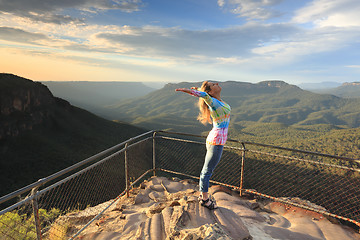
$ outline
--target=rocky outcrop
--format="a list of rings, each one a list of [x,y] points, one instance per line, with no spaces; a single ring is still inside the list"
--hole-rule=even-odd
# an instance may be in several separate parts
[[[44,123],[48,119],[49,119],[53,110],[59,103],[60,99],[55,98],[46,86],[38,82],[36,82],[10,74],[0,74],[0,140],[9,137],[15,137],[25,130],[31,130],[36,125]]]
[[[60,226],[67,226],[66,236],[61,236],[65,239],[70,237],[85,226],[91,218],[95,217],[99,212],[112,202],[114,203],[103,215],[92,223],[79,235],[79,239],[86,240],[114,240],[118,239],[159,240],[196,240],[200,239],[213,240],[217,239],[226,240],[274,239],[317,240],[322,239],[326,240],[337,239],[349,240],[360,239],[360,235],[352,230],[331,222],[321,214],[276,202],[263,201],[249,197],[239,197],[239,193],[231,190],[227,190],[218,186],[211,186],[210,191],[219,208],[212,211],[200,205],[198,199],[198,185],[191,180],[168,179],[164,177],[153,177],[143,182],[139,187],[131,190],[129,199],[125,196],[115,201],[111,201],[82,211],[65,215],[56,220],[47,234],[50,239],[54,238],[59,231]]]
[[[276,88],[280,88],[286,86],[290,86],[289,84],[283,81],[277,80],[270,80],[266,81],[262,81],[257,84],[260,86],[264,86]]]
[[[346,82],[341,85],[343,86],[360,86],[360,82]]]

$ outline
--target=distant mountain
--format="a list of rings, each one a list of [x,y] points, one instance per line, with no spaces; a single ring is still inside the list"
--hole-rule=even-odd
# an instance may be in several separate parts
[[[150,87],[151,88],[156,89],[160,89],[167,83],[163,82],[143,82],[143,84]]]
[[[140,82],[99,82],[77,81],[68,82],[46,81],[41,82],[46,85],[55,96],[67,100],[73,105],[87,110],[98,115],[105,117],[109,116],[106,106],[118,103],[124,100],[143,96],[157,89],[147,86]]]
[[[103,150],[141,133],[146,130],[128,124],[112,122],[96,116],[89,112],[71,105],[67,101],[53,96],[46,86],[41,83],[33,81],[10,74],[0,74],[0,178],[1,184],[0,197],[10,192],[72,165]]]
[[[337,87],[341,85],[341,83],[337,82],[321,82],[319,83],[303,83],[296,85],[298,86],[302,89],[307,90],[321,90],[326,89],[333,88]]]
[[[228,81],[220,83],[222,87],[222,98],[232,106],[231,120],[232,130],[241,130],[245,122],[262,123],[270,123],[275,122],[284,124],[288,126],[298,125],[329,124],[344,127],[360,127],[360,99],[345,99],[331,95],[325,94],[318,94],[303,90],[295,85],[291,85],[281,81],[266,81],[255,84],[243,82]],[[136,125],[148,128],[157,129],[165,129],[198,133],[209,129],[209,127],[204,127],[195,120],[198,113],[196,106],[197,99],[184,93],[173,91],[177,88],[196,86],[200,86],[201,83],[180,83],[178,84],[168,84],[163,88],[153,92],[143,97],[124,102],[112,108],[113,118],[129,122]]]
[[[340,86],[335,88],[327,89],[325,89],[321,91],[320,90],[317,92],[322,93],[331,94],[339,97],[348,98],[356,98],[360,97],[360,82],[352,82],[348,83],[344,83]]]

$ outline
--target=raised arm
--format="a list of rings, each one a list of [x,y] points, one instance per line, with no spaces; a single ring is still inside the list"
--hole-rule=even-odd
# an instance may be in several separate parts
[[[195,90],[198,89],[194,87],[190,88],[192,89],[182,88],[175,89],[175,91],[179,91],[187,93],[191,95],[193,95],[193,91],[191,90]]]
[[[214,107],[211,105],[213,104],[213,100],[208,94],[208,93],[197,90],[197,88],[195,87],[191,87],[191,89],[183,88],[179,88],[174,90],[184,92],[196,97],[200,97],[204,99],[208,106]]]

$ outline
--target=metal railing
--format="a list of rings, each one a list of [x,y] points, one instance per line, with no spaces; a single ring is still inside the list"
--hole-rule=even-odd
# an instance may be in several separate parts
[[[3,208],[0,212],[0,239],[75,239],[90,225],[97,221],[104,212],[115,206],[118,199],[125,195],[129,195],[129,190],[143,179],[155,175],[197,179],[202,167],[205,151],[205,137],[196,135],[161,131],[149,131],[117,145],[39,181],[0,198],[0,203]],[[211,182],[238,190],[240,195],[252,194],[317,212],[360,227],[360,212],[358,205],[360,198],[360,161],[355,159],[256,143],[236,141],[230,139],[224,149],[222,159],[214,171]]]

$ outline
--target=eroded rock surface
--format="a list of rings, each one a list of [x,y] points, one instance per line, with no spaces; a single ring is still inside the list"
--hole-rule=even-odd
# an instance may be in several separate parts
[[[98,219],[82,232],[79,238],[84,240],[125,239],[149,239],[153,240],[166,239],[180,239],[184,240],[207,239],[220,239],[224,240],[233,239],[253,239],[257,240],[268,239],[306,239],[313,240],[326,239],[347,240],[360,239],[359,235],[353,230],[331,222],[325,217],[320,214],[294,207],[290,207],[277,202],[268,203],[265,207],[254,200],[240,198],[237,193],[223,187],[215,186],[209,189],[219,208],[211,211],[201,206],[198,200],[198,184],[190,180],[172,180],[162,177],[154,177],[141,184],[139,188],[132,189],[129,199],[124,196]],[[71,216],[74,231],[80,229],[85,223],[75,221],[76,214]],[[84,214],[77,213],[83,218]]]

